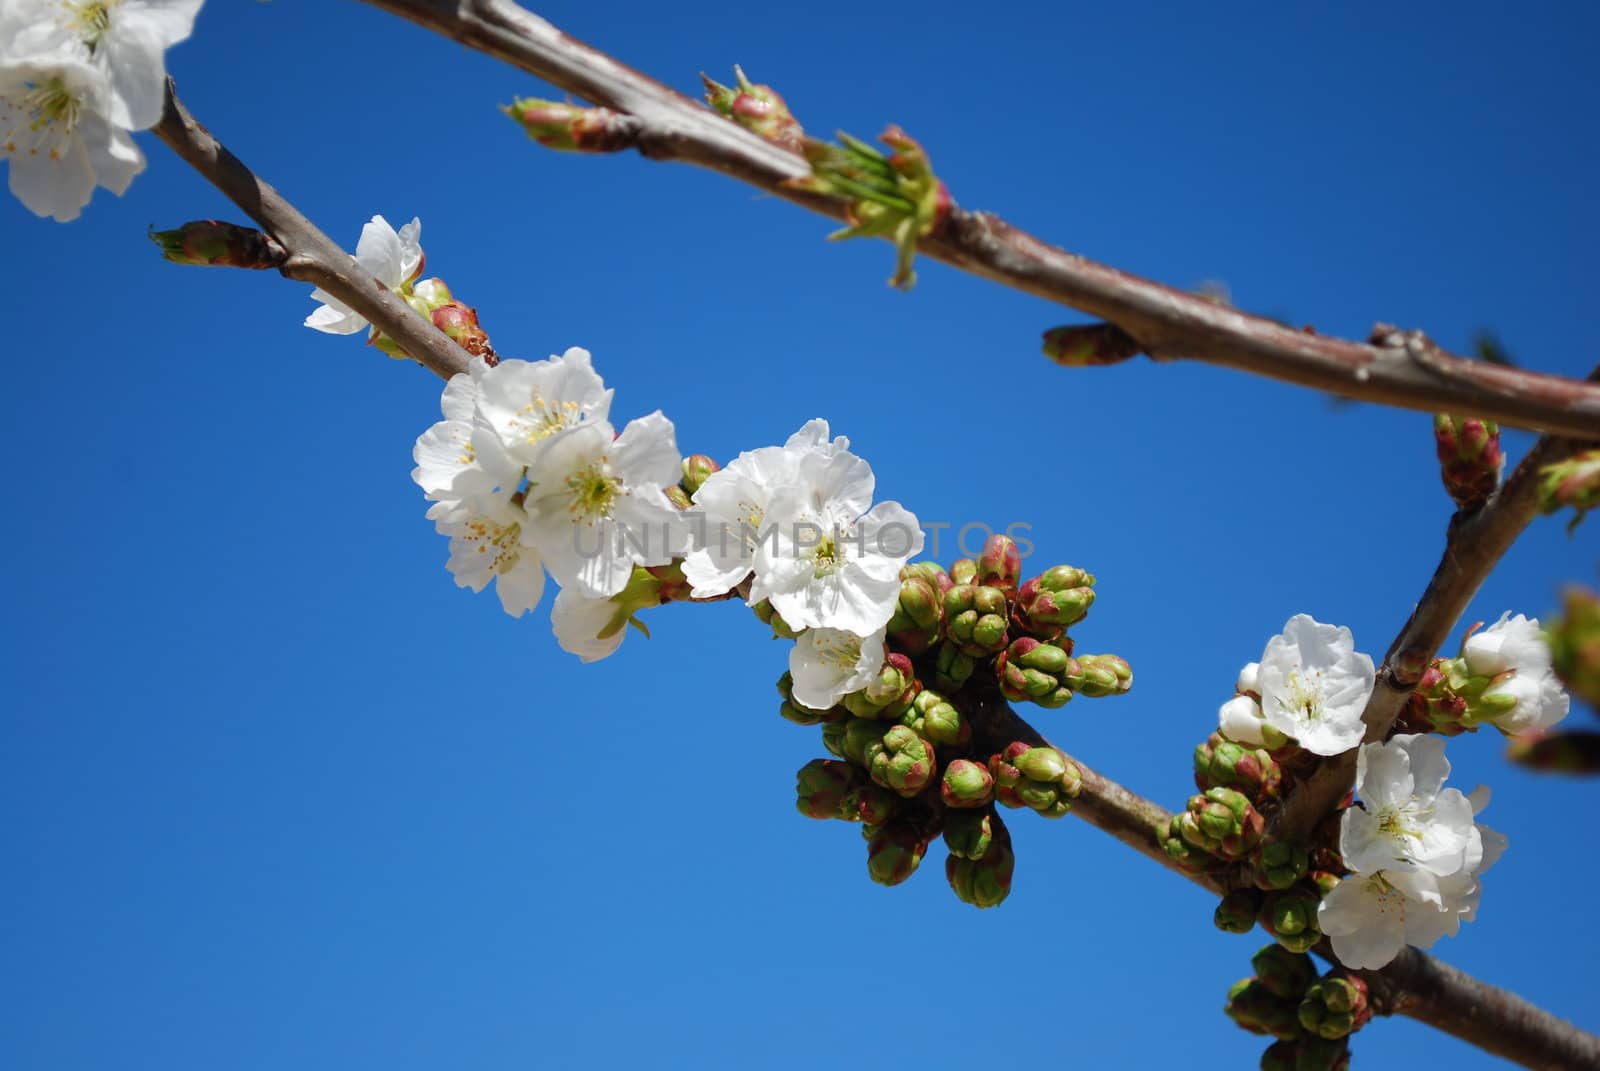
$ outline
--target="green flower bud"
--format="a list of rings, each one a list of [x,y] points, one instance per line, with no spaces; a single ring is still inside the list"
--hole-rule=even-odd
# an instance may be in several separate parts
[[[1167,856],[1181,869],[1189,873],[1208,873],[1219,869],[1224,865],[1218,858],[1190,844],[1181,834],[1181,815],[1174,815],[1165,829],[1158,832],[1157,839]]]
[[[908,798],[919,794],[931,784],[938,771],[933,747],[910,729],[898,724],[889,728],[878,741],[867,743],[862,751],[873,781]]]
[[[1255,928],[1257,915],[1261,906],[1262,895],[1255,889],[1243,888],[1228,893],[1219,903],[1214,913],[1213,920],[1215,926],[1225,932],[1240,934],[1248,933]]]
[[[1076,661],[1062,647],[1045,643],[1031,637],[1023,637],[1014,641],[996,659],[995,670],[1003,694],[1011,701],[1029,701],[1050,709],[1065,705],[1073,696],[1068,680],[1079,675]]]
[[[1059,565],[1024,583],[1018,591],[1012,617],[1019,630],[1044,640],[1055,640],[1066,629],[1085,617],[1095,598],[1093,575],[1071,566]]]
[[[905,655],[895,652],[888,655],[876,678],[861,691],[846,696],[842,703],[848,711],[858,717],[886,720],[899,720],[911,707],[913,701],[920,690],[911,662]]]
[[[1181,836],[1196,848],[1224,859],[1232,860],[1242,858],[1259,844],[1264,831],[1265,821],[1243,794],[1228,788],[1215,788],[1189,799],[1186,812],[1178,817],[1178,829]]]
[[[865,769],[870,766],[869,749],[881,744],[882,738],[890,727],[888,724],[873,720],[852,717],[843,723],[844,728],[840,741],[842,756],[852,763]],[[824,740],[826,744],[827,735],[825,730]]]
[[[977,583],[977,563],[972,559],[963,558],[953,562],[948,573],[953,585],[973,585]]]
[[[946,571],[936,562],[924,560],[907,564],[900,570],[899,577],[902,581],[914,578],[920,578],[930,583],[941,598],[954,583]]]
[[[1298,1003],[1318,976],[1318,972],[1309,955],[1289,951],[1276,944],[1262,946],[1252,958],[1252,965],[1256,978],[1277,997]]]
[[[1442,480],[1449,495],[1461,510],[1475,509],[1487,501],[1497,488],[1504,463],[1499,428],[1494,422],[1438,413],[1434,418],[1434,432]]]
[[[713,459],[706,455],[696,454],[683,459],[681,466],[683,474],[678,486],[688,495],[693,496],[711,475],[720,470],[721,466]]]
[[[1023,742],[1014,742],[1001,753],[990,756],[989,769],[995,783],[996,800],[1007,807],[1027,807],[1049,818],[1058,818],[1069,812],[1071,800],[1077,797],[1081,789],[1081,778],[1077,767],[1056,749],[1049,747],[1031,747]]]
[[[791,629],[768,600],[762,600],[752,605],[752,609],[757,617],[771,628],[775,637],[781,639],[793,640],[797,638],[802,630]]]
[[[1104,654],[1084,654],[1075,657],[1080,672],[1068,679],[1073,692],[1092,698],[1123,694],[1131,688],[1133,676],[1131,668],[1125,660],[1116,655]]]
[[[1295,1045],[1295,1071],[1348,1071],[1350,1059],[1347,1040],[1334,1040],[1312,1037],[1303,1037]]]
[[[1569,526],[1569,531],[1581,521],[1588,510],[1600,507],[1600,449],[1590,449],[1564,461],[1545,466],[1541,469],[1540,506],[1543,513],[1553,513],[1565,507],[1571,507],[1577,512]]]
[[[679,485],[674,485],[663,490],[672,506],[680,511],[687,511],[694,506],[689,496]]]
[[[896,609],[887,626],[887,632],[895,647],[910,654],[919,654],[930,648],[942,636],[943,604],[942,596],[932,581],[920,576],[912,576],[903,579]]]
[[[976,583],[993,587],[1009,594],[1015,592],[1020,581],[1021,567],[1020,551],[1015,541],[1006,535],[994,534],[989,537],[982,552],[976,562]]]
[[[997,653],[1007,646],[1008,609],[1004,592],[992,587],[957,583],[944,595],[945,636],[965,654],[975,658],[983,658]]]
[[[901,812],[902,806],[901,797],[873,783],[863,776],[841,800],[840,817],[849,821],[860,821],[869,826],[879,827]]]
[[[1308,871],[1309,857],[1304,846],[1290,842],[1273,842],[1262,845],[1252,858],[1251,877],[1260,889],[1267,891],[1288,889],[1304,878]]]
[[[952,855],[967,859],[980,859],[992,844],[992,813],[988,811],[956,811],[945,816],[943,834],[946,845]]]
[[[993,800],[994,777],[984,765],[965,759],[956,759],[946,765],[941,781],[940,797],[948,808],[963,809],[984,807]]]
[[[1297,1042],[1279,1040],[1272,1043],[1263,1053],[1260,1064],[1261,1071],[1295,1071],[1298,1052]]]
[[[1367,982],[1357,976],[1329,976],[1313,983],[1304,992],[1304,998],[1299,1006],[1298,1015],[1304,1031],[1321,1038],[1331,1040],[1343,1038],[1358,1030],[1371,1019]]]
[[[840,761],[819,759],[807,763],[797,772],[797,807],[801,814],[814,819],[854,818],[843,807],[845,797],[866,781],[865,775],[859,770]]]
[[[1574,694],[1586,700],[1591,706],[1600,712],[1600,595],[1591,590],[1574,586],[1563,592],[1563,614],[1550,623],[1547,636],[1555,672]]]
[[[976,668],[977,660],[961,652],[958,646],[952,643],[944,643],[937,649],[934,680],[937,687],[945,691],[952,692],[961,690]]]
[[[868,868],[872,880],[880,884],[891,886],[902,883],[914,873],[926,852],[928,842],[917,827],[904,819],[895,818],[888,821],[876,829],[868,844]]]
[[[1012,882],[1015,860],[1008,832],[999,814],[989,817],[992,840],[979,858],[965,858],[952,854],[946,858],[946,877],[951,888],[962,901],[980,908],[993,907],[1004,901],[1008,895]]]
[[[1575,775],[1592,775],[1600,772],[1600,731],[1572,729],[1559,731],[1535,731],[1509,739],[1506,754],[1507,760],[1531,769]]]
[[[160,249],[164,259],[177,264],[197,266],[223,266],[257,270],[280,267],[287,260],[287,253],[277,241],[262,231],[218,220],[188,221],[175,230],[160,231],[150,230],[149,237]]]
[[[1043,332],[1042,352],[1057,363],[1074,368],[1110,365],[1130,359],[1141,352],[1140,344],[1121,328],[1109,323],[1090,323],[1057,327]]]
[[[1322,936],[1317,921],[1317,912],[1321,898],[1316,888],[1305,882],[1290,889],[1268,893],[1258,920],[1280,945],[1293,952],[1308,952]]]
[[[795,152],[801,151],[804,139],[803,129],[779,94],[769,86],[752,84],[736,64],[735,69],[737,87],[727,87],[702,74],[702,78],[707,90],[706,99],[714,110],[761,137]]]
[[[630,136],[618,113],[605,108],[585,108],[569,103],[529,98],[515,100],[513,105],[501,109],[522,127],[529,137],[546,147],[560,151],[597,152],[612,152],[628,147]]]
[[[901,723],[914,730],[920,735],[936,744],[964,747],[971,739],[971,726],[961,716],[957,708],[944,699],[939,693],[926,689],[919,692],[910,709],[901,719]]]
[[[1263,748],[1248,748],[1228,740],[1214,732],[1207,742],[1197,747],[1194,754],[1195,782],[1201,792],[1217,786],[1239,790],[1258,805],[1277,797],[1281,786],[1282,772],[1278,764]]]
[[[795,724],[808,725],[842,721],[850,715],[843,707],[836,706],[828,711],[815,711],[796,702],[792,696],[792,675],[786,671],[777,683],[777,688],[783,700],[780,709],[781,716]]]
[[[1303,1034],[1297,1015],[1298,1000],[1290,1001],[1276,996],[1258,978],[1246,978],[1237,982],[1229,989],[1225,1011],[1240,1027],[1252,1033],[1268,1035],[1285,1040],[1294,1040]]]

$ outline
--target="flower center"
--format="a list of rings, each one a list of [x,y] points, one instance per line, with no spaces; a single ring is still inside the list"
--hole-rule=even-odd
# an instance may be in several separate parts
[[[580,404],[574,401],[547,401],[536,389],[531,402],[523,407],[519,413],[523,429],[524,442],[530,445],[548,437],[577,423],[580,415]]]
[[[1297,713],[1310,722],[1317,722],[1323,716],[1323,700],[1320,684],[1321,672],[1315,672],[1312,680],[1308,681],[1302,677],[1299,670],[1290,673],[1287,683],[1292,694],[1288,700],[1279,699],[1280,706],[1292,713]]]
[[[814,577],[819,578],[824,577],[834,572],[838,565],[839,552],[836,542],[831,536],[824,536],[813,550],[812,554],[814,565]]]
[[[497,574],[507,572],[517,564],[519,557],[520,524],[501,525],[485,517],[475,517],[465,523],[465,538],[476,545],[477,554],[488,555],[493,549],[494,557],[489,566],[490,571]]]
[[[122,0],[90,0],[86,2],[72,2],[65,4],[68,14],[68,28],[76,32],[92,51],[96,49],[110,29],[112,21],[111,10]]]
[[[43,147],[52,160],[61,160],[62,146],[70,141],[82,111],[82,102],[59,75],[40,82],[30,84],[24,92],[8,101],[0,101],[0,146],[7,155],[24,153],[29,156],[37,156]]]
[[[581,517],[596,518],[609,516],[620,491],[621,479],[609,473],[605,458],[601,459],[567,478],[566,484],[571,497],[570,511]]]

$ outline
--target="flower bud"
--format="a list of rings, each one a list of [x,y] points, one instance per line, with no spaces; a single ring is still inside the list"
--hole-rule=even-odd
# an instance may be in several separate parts
[[[1197,787],[1203,791],[1215,787],[1233,788],[1243,793],[1258,805],[1277,797],[1281,784],[1282,772],[1276,761],[1262,748],[1247,748],[1213,733],[1206,743],[1196,747],[1194,755],[1195,780]]]
[[[797,807],[801,814],[814,819],[833,819],[850,817],[842,807],[845,797],[867,780],[861,771],[845,763],[834,760],[817,759],[806,764],[797,772]]]
[[[1436,449],[1445,488],[1460,510],[1470,510],[1482,505],[1497,489],[1505,457],[1501,451],[1499,427],[1493,422],[1438,413],[1434,418]]]
[[[900,570],[899,577],[902,581],[917,577],[930,582],[940,597],[953,586],[954,582],[949,575],[938,563],[926,560],[910,563]]]
[[[561,151],[596,152],[612,152],[628,147],[630,138],[619,114],[604,107],[586,108],[569,103],[530,98],[515,100],[512,106],[503,109],[507,115],[520,124],[529,137],[546,147]]]
[[[1008,594],[1014,594],[1020,581],[1021,567],[1020,551],[1014,540],[1004,534],[993,534],[987,540],[983,550],[976,562],[976,583],[996,588]]]
[[[951,853],[946,860],[946,878],[959,900],[980,908],[995,907],[1008,897],[1014,871],[1015,857],[999,815],[993,815],[991,821],[994,837],[980,858],[963,858]]]
[[[1229,989],[1225,1011],[1240,1027],[1252,1033],[1268,1035],[1285,1040],[1292,1040],[1301,1036],[1302,1032],[1297,1013],[1299,1000],[1289,1001],[1275,995],[1258,978],[1246,978],[1237,982]]]
[[[1574,586],[1564,591],[1562,615],[1550,623],[1547,635],[1554,671],[1572,692],[1600,712],[1600,596],[1591,590]]]
[[[852,717],[844,722],[840,742],[842,757],[864,769],[870,768],[870,759],[867,753],[868,749],[880,744],[884,735],[891,728],[888,724],[874,720]],[[823,741],[827,743],[826,727]]]
[[[720,470],[720,465],[707,455],[695,454],[684,458],[681,464],[682,476],[679,485],[691,498],[712,474]]]
[[[1298,1048],[1297,1042],[1293,1041],[1278,1040],[1273,1042],[1263,1053],[1259,1066],[1262,1071],[1296,1071]]]
[[[163,231],[149,230],[149,237],[160,249],[164,259],[177,264],[197,266],[221,266],[258,270],[281,267],[287,259],[287,252],[273,238],[262,231],[218,220],[201,220],[184,223],[178,229]]]
[[[937,649],[934,681],[940,689],[950,692],[960,691],[970,677],[976,667],[976,659],[961,652],[958,646],[952,643],[944,643]]]
[[[901,722],[935,744],[940,744],[964,747],[971,739],[971,726],[961,716],[958,710],[938,693],[924,689],[916,697],[910,710],[902,717]]]
[[[1057,327],[1043,332],[1042,352],[1058,363],[1072,368],[1112,365],[1129,359],[1141,353],[1140,344],[1122,329],[1111,323],[1091,323]]]
[[[1281,945],[1292,952],[1305,952],[1310,950],[1322,936],[1317,921],[1317,913],[1321,898],[1316,888],[1305,882],[1286,890],[1267,893],[1258,921]]]
[[[1257,853],[1252,858],[1251,875],[1257,887],[1265,891],[1290,889],[1308,873],[1309,855],[1303,846],[1288,841],[1277,841],[1261,845]]]
[[[848,711],[858,717],[886,720],[897,720],[908,711],[920,689],[910,659],[899,653],[890,653],[875,679],[862,690],[845,696],[842,703]]]
[[[1262,896],[1256,889],[1242,888],[1231,891],[1221,899],[1214,913],[1213,920],[1215,927],[1225,932],[1240,934],[1248,933],[1255,928],[1257,915],[1261,907]]]
[[[869,826],[878,827],[887,822],[901,811],[903,801],[896,794],[873,783],[863,776],[842,799],[840,806],[840,817],[849,821],[860,821]]]
[[[1313,1037],[1303,1037],[1295,1043],[1295,1071],[1348,1071],[1350,1059],[1347,1040],[1330,1040]]]
[[[1577,525],[1587,511],[1600,505],[1600,449],[1591,449],[1564,461],[1541,468],[1540,507],[1544,513],[1553,513],[1565,507],[1573,507],[1577,512],[1568,530]]]
[[[1224,863],[1216,857],[1192,845],[1181,834],[1181,815],[1174,815],[1165,830],[1158,834],[1158,840],[1166,854],[1176,866],[1188,873],[1199,874],[1220,870]]]
[[[930,648],[941,637],[943,618],[943,599],[934,582],[924,577],[914,575],[902,579],[899,597],[894,613],[887,626],[887,633],[896,648],[912,655],[920,654]]]
[[[973,860],[980,859],[992,844],[992,812],[986,811],[959,811],[944,816],[943,836],[947,847],[952,856]]]
[[[964,653],[975,658],[984,658],[1004,650],[1009,640],[1007,633],[1009,611],[1004,593],[999,588],[958,583],[944,595],[945,634],[950,643],[954,644]]]
[[[1090,698],[1096,698],[1126,693],[1131,687],[1133,676],[1131,668],[1125,660],[1116,655],[1104,654],[1086,654],[1076,656],[1078,673],[1070,677],[1068,682],[1074,692]]]
[[[873,781],[878,784],[908,798],[919,794],[931,784],[938,771],[933,746],[905,726],[896,725],[890,728],[877,740],[864,745],[863,754]]]
[[[1067,628],[1083,619],[1094,602],[1094,576],[1081,569],[1066,565],[1058,565],[1024,583],[1018,591],[1011,618],[1019,630],[1045,640],[1054,640]]]
[[[767,599],[763,599],[752,605],[752,609],[757,617],[771,628],[776,638],[791,640],[796,639],[802,630],[791,629]]]
[[[1066,815],[1081,789],[1081,777],[1077,767],[1054,747],[1032,747],[1021,741],[1010,744],[1002,753],[991,756],[988,768],[995,782],[996,800],[1007,807],[1027,807],[1050,819]]]
[[[1242,858],[1259,844],[1265,825],[1264,820],[1243,794],[1229,788],[1213,788],[1203,794],[1190,797],[1185,813],[1179,816],[1178,829],[1181,836],[1196,848],[1224,859],[1233,860]]]
[[[1575,775],[1592,775],[1600,773],[1600,732],[1573,729],[1557,731],[1539,730],[1509,738],[1506,756],[1508,760],[1534,770]]]
[[[953,562],[948,572],[953,585],[972,585],[977,583],[977,563],[972,559],[963,558]]]
[[[1073,697],[1068,679],[1080,675],[1076,661],[1061,647],[1045,643],[1031,637],[1022,637],[1012,642],[995,660],[995,671],[1004,697],[1015,702],[1028,701],[1053,710],[1065,704]]]
[[[1318,976],[1318,970],[1308,954],[1289,951],[1276,944],[1262,946],[1252,958],[1252,966],[1256,977],[1267,989],[1280,998],[1298,1003]]]
[[[946,765],[940,784],[940,797],[947,807],[955,809],[967,809],[985,807],[993,800],[994,778],[986,766],[966,759],[955,759]]]
[[[917,827],[904,819],[894,818],[877,828],[868,843],[868,868],[872,880],[880,884],[891,886],[902,883],[914,873],[926,852],[928,841]]]
[[[1298,1007],[1298,1016],[1302,1026],[1308,1033],[1324,1039],[1333,1040],[1346,1037],[1366,1024],[1371,1018],[1367,984],[1361,977],[1353,976],[1330,976],[1314,982],[1304,992],[1304,998]]]
[[[714,110],[764,139],[795,152],[801,151],[804,135],[802,128],[778,93],[769,86],[750,83],[740,68],[736,64],[735,72],[738,85],[734,87],[723,86],[705,75],[701,76],[707,90],[706,99]]]
[[[490,343],[489,337],[479,324],[476,310],[454,300],[433,308],[430,313],[430,319],[435,326],[465,351],[475,357],[483,358],[492,366],[498,362],[495,351]]]

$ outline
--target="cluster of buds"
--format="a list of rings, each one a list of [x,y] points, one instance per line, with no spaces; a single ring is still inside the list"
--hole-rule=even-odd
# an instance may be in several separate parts
[[[1252,957],[1253,976],[1236,982],[1229,990],[1225,1011],[1244,1030],[1278,1039],[1263,1056],[1261,1067],[1334,1071],[1348,1066],[1347,1036],[1364,1026],[1371,1016],[1366,984],[1358,978],[1335,973],[1319,979],[1309,955],[1269,944]]]
[[[173,230],[149,232],[149,238],[157,245],[165,259],[174,263],[193,266],[219,266],[258,270],[281,267],[287,258],[287,252],[274,238],[259,230],[217,220],[190,221]]]
[[[1360,976],[1330,975],[1312,984],[1306,991],[1298,1012],[1301,1025],[1308,1034],[1327,1040],[1343,1039],[1361,1028],[1372,1018],[1367,984]]]
[[[1195,784],[1203,792],[1219,787],[1238,790],[1258,807],[1278,797],[1282,780],[1282,771],[1277,761],[1265,749],[1248,747],[1233,742],[1214,732],[1206,742],[1196,747],[1194,754]]]
[[[1575,510],[1575,515],[1569,526],[1569,531],[1581,521],[1588,510],[1600,507],[1600,449],[1591,449],[1566,460],[1543,467],[1539,491],[1541,511],[1548,514],[1570,507]]]
[[[513,105],[501,108],[508,116],[519,124],[530,138],[547,148],[562,151],[601,153],[618,151],[632,144],[632,129],[621,114],[602,107],[588,108],[570,103],[533,98],[515,99]]]
[[[949,855],[945,874],[957,898],[980,907],[993,907],[1008,895],[1016,860],[998,808],[1028,809],[1050,819],[1065,815],[1082,789],[1081,771],[1058,749],[1015,740],[995,753],[995,743],[977,740],[962,695],[967,688],[1058,707],[1073,695],[1104,696],[1124,693],[1133,679],[1126,661],[1115,656],[1074,655],[1066,629],[1082,620],[1094,598],[1093,576],[1072,566],[1058,566],[1024,583],[1018,546],[1006,536],[993,536],[976,558],[959,559],[947,570],[932,562],[910,563],[901,570],[899,603],[886,631],[884,662],[868,682],[827,710],[812,710],[795,700],[791,675],[779,680],[780,714],[791,722],[819,726],[824,747],[834,758],[813,760],[797,776],[797,809],[807,817],[861,822],[869,847],[869,871],[874,880],[891,885],[912,876],[933,839],[942,834]],[[709,459],[689,458],[680,490],[692,494],[714,469]],[[783,619],[759,603],[755,611],[782,636]]]
[[[1434,417],[1434,433],[1442,480],[1446,490],[1459,509],[1464,511],[1478,508],[1492,496],[1498,486],[1505,459],[1500,444],[1500,430],[1495,422],[1440,413]]]
[[[1244,794],[1232,789],[1219,787],[1191,797],[1184,812],[1177,816],[1175,827],[1180,837],[1193,847],[1225,861],[1238,861],[1251,853],[1261,842],[1265,827],[1264,819]]]
[[[702,74],[708,104],[717,112],[760,137],[795,152],[803,151],[804,131],[782,98],[771,86],[752,84],[739,66],[734,67],[737,83],[735,87],[725,86]]]
[[[813,168],[811,176],[789,181],[796,188],[845,200],[848,226],[829,236],[830,241],[856,237],[889,237],[897,248],[896,270],[889,283],[906,290],[916,282],[913,264],[918,240],[932,233],[946,221],[954,206],[945,185],[934,175],[923,147],[893,124],[879,137],[892,151],[886,155],[867,144],[840,131],[838,144],[802,137],[801,148]]]

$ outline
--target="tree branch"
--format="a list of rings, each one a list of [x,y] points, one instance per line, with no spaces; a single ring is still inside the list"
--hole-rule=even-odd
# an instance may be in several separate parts
[[[320,286],[393,339],[405,353],[445,379],[468,369],[469,355],[380,282],[238,159],[199,124],[176,97],[174,84],[168,79],[163,117],[152,131],[247,214],[288,252],[279,270],[286,277]]]
[[[1418,1020],[1496,1055],[1530,1068],[1600,1068],[1600,1039],[1512,993],[1486,984],[1409,946],[1381,971],[1354,971],[1368,981],[1379,1014],[1400,1014]],[[1139,796],[1068,755],[1081,774],[1081,793],[1069,812],[1216,895],[1223,890],[1214,876],[1191,873],[1178,867],[1159,845],[1157,831],[1164,830],[1173,815],[1159,805]],[[970,685],[951,699],[972,723],[979,751],[998,751],[1016,739],[1037,746],[1053,746],[992,689],[975,689]],[[1337,963],[1326,940],[1316,949],[1325,959]]]
[[[1587,438],[1600,436],[1600,386],[1499,366],[1435,351],[1424,355],[1306,333],[1095,262],[1050,245],[990,214],[955,210],[944,227],[920,242],[922,253],[988,279],[1103,318],[1130,334],[1145,352],[1161,358],[1188,357],[1353,398],[1431,412],[1444,411],[1496,420],[1504,424]],[[687,162],[716,170],[822,214],[842,217],[844,203],[793,189],[787,181],[811,174],[803,157],[764,140],[662,84],[583,43],[508,0],[366,0],[628,117],[618,135],[649,158]]]

